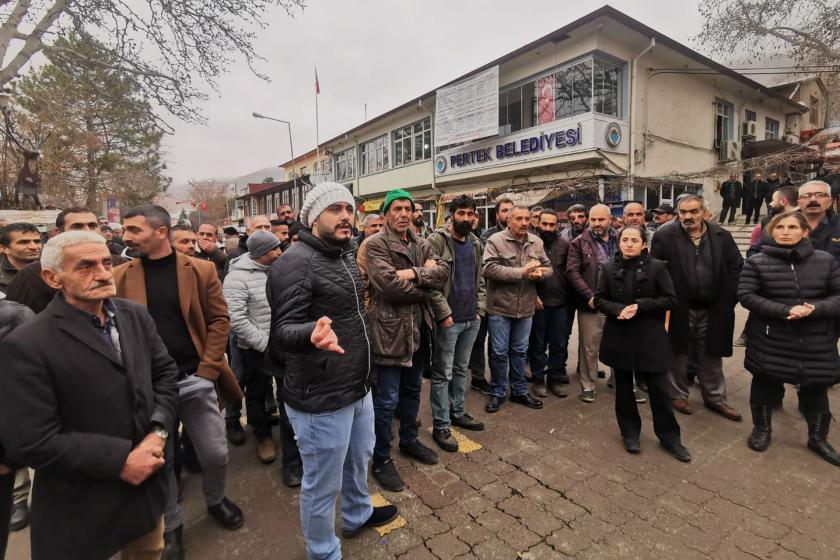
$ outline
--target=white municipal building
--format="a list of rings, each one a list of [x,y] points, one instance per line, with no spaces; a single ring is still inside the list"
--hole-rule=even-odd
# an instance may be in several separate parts
[[[420,96],[335,137],[286,165],[287,177],[311,175],[312,179],[330,178],[345,184],[361,201],[362,212],[376,212],[387,189],[405,188],[427,203],[431,219],[447,201],[462,193],[474,195],[485,210],[483,225],[493,225],[493,199],[503,195],[522,202],[563,209],[576,202],[640,200],[649,208],[672,202],[682,191],[704,192],[714,210],[721,204],[714,194],[717,179],[703,174],[684,181],[667,178],[708,170],[727,162],[735,166],[750,143],[798,143],[806,129],[821,128],[819,89],[809,98],[814,106],[794,100],[782,89],[768,88],[709,59],[616,10],[606,6],[426,94]],[[495,112],[482,124],[493,129],[482,138],[441,144],[441,140],[458,134],[460,108],[467,113],[475,107],[458,107],[458,87],[467,84],[465,98],[491,99]],[[270,213],[276,205],[270,193],[266,200],[252,200],[245,213]],[[442,121],[443,90],[457,90],[447,100],[447,122]],[[446,135],[434,127],[446,125]]]

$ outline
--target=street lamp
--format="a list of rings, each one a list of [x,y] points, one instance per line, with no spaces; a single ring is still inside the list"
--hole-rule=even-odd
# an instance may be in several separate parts
[[[294,185],[297,189],[297,174],[295,170],[295,159],[292,140],[291,129],[291,123],[288,121],[264,115],[260,113],[256,112],[252,112],[252,117],[259,119],[264,119],[282,123],[286,124],[288,126],[290,146],[294,178]]]

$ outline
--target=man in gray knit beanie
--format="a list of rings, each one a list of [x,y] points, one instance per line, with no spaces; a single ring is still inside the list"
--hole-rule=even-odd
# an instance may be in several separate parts
[[[373,506],[367,486],[367,470],[374,446],[374,414],[371,390],[371,334],[364,315],[364,287],[358,273],[354,247],[349,245],[355,213],[355,202],[349,190],[337,183],[321,183],[309,192],[301,210],[301,221],[312,229],[299,231],[300,241],[291,246],[270,268],[268,284],[270,296],[272,337],[267,353],[273,356],[272,343],[282,350],[285,363],[281,396],[296,438],[303,464],[303,477],[300,494],[301,526],[309,558],[332,559],[341,557],[341,542],[335,534],[335,503],[341,494],[342,533],[346,540],[368,528],[386,525],[398,516],[394,505]]]
[[[312,227],[312,223],[317,219],[319,215],[331,205],[339,203],[346,203],[355,209],[355,201],[352,194],[344,185],[334,182],[323,182],[314,187],[307,195],[304,201],[300,214],[301,222],[307,227]]]

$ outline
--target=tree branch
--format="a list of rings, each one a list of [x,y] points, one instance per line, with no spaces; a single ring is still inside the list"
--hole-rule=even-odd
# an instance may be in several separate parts
[[[26,14],[31,4],[32,0],[19,0],[0,29],[0,65],[4,62],[9,47],[13,38],[20,38],[20,34],[18,28]]]
[[[56,0],[54,3],[35,26],[25,41],[23,46],[14,58],[0,72],[0,86],[4,85],[15,76],[23,67],[43,46],[42,39],[44,35],[49,29],[59,18],[69,5],[69,0]]]

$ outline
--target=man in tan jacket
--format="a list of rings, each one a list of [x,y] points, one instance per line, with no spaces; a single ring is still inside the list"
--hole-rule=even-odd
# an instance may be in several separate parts
[[[545,253],[542,240],[529,232],[530,212],[527,207],[516,205],[511,209],[506,229],[491,236],[485,245],[483,275],[487,282],[486,295],[486,305],[488,317],[488,332],[491,343],[490,361],[492,393],[484,409],[491,413],[498,411],[506,396],[509,374],[511,389],[511,401],[535,409],[542,408],[543,403],[529,394],[524,372],[524,367],[532,321],[536,306],[537,295],[535,283],[547,278],[552,274],[553,268]]]
[[[242,394],[224,356],[229,327],[227,307],[215,267],[212,263],[190,258],[173,250],[169,239],[171,223],[168,212],[159,206],[148,205],[131,209],[124,217],[124,240],[128,246],[137,250],[141,256],[115,269],[114,276],[118,296],[146,305],[168,350],[178,367],[178,415],[193,444],[202,467],[202,481],[208,512],[219,524],[228,529],[237,529],[244,524],[243,514],[237,506],[225,497],[225,485],[228,451],[224,425],[219,402],[242,400]],[[169,439],[167,452],[169,488],[168,503],[165,515],[165,558],[183,558],[182,522],[180,507],[177,502],[177,486],[171,462],[175,437]]]

